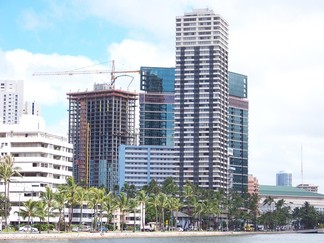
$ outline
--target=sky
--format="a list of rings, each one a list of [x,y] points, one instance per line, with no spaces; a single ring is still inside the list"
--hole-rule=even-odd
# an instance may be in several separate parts
[[[67,135],[68,123],[68,103],[66,93],[93,89],[93,83],[110,82],[109,74],[59,75],[32,75],[37,72],[75,70],[111,70],[112,60],[115,61],[116,71],[137,70],[142,66],[175,67],[175,17],[198,8],[209,8],[226,19],[229,25],[229,71],[248,75],[249,123],[249,173],[257,177],[260,184],[276,185],[276,173],[283,170],[291,170],[293,174],[293,187],[303,182],[318,185],[320,194],[324,192],[324,109],[320,107],[324,104],[324,0],[286,0],[165,0],[161,1],[153,0],[72,0],[68,1],[58,0],[0,0],[0,80],[24,80],[24,101],[36,101],[41,107],[41,112],[48,130],[60,134]],[[139,77],[134,72],[134,81],[127,77],[117,79],[115,87],[134,91],[139,90]]]

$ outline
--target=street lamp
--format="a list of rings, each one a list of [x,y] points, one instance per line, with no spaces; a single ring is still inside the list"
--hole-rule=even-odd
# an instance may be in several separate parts
[[[20,199],[21,193],[19,193],[19,200],[18,207],[19,205],[18,214],[18,231],[20,228]]]

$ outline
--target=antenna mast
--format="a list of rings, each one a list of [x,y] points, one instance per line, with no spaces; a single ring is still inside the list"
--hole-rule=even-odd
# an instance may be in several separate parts
[[[301,181],[303,187],[303,145],[301,142]]]

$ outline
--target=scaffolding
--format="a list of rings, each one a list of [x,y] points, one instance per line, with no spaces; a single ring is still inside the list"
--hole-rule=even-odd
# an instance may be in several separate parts
[[[86,187],[93,186],[103,186],[112,191],[114,186],[118,184],[118,163],[119,145],[123,144],[132,145],[136,144],[135,123],[135,118],[136,102],[138,98],[137,93],[113,89],[97,84],[96,83],[93,91],[69,93],[67,94],[69,102],[69,140],[74,146],[74,177],[78,183],[84,183]]]

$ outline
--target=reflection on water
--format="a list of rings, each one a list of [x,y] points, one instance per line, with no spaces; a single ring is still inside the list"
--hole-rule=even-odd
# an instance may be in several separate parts
[[[83,243],[123,243],[171,243],[189,243],[198,242],[209,243],[213,242],[228,243],[268,243],[266,242],[285,243],[289,242],[298,243],[317,243],[324,242],[324,234],[307,234],[295,233],[293,234],[262,234],[248,235],[226,236],[219,236],[197,237],[174,237],[152,238],[131,238],[111,239],[107,238],[103,239],[91,239],[57,240],[39,240],[35,241],[31,240],[21,241],[6,240],[7,243],[44,243],[67,242],[74,243],[78,242]]]

